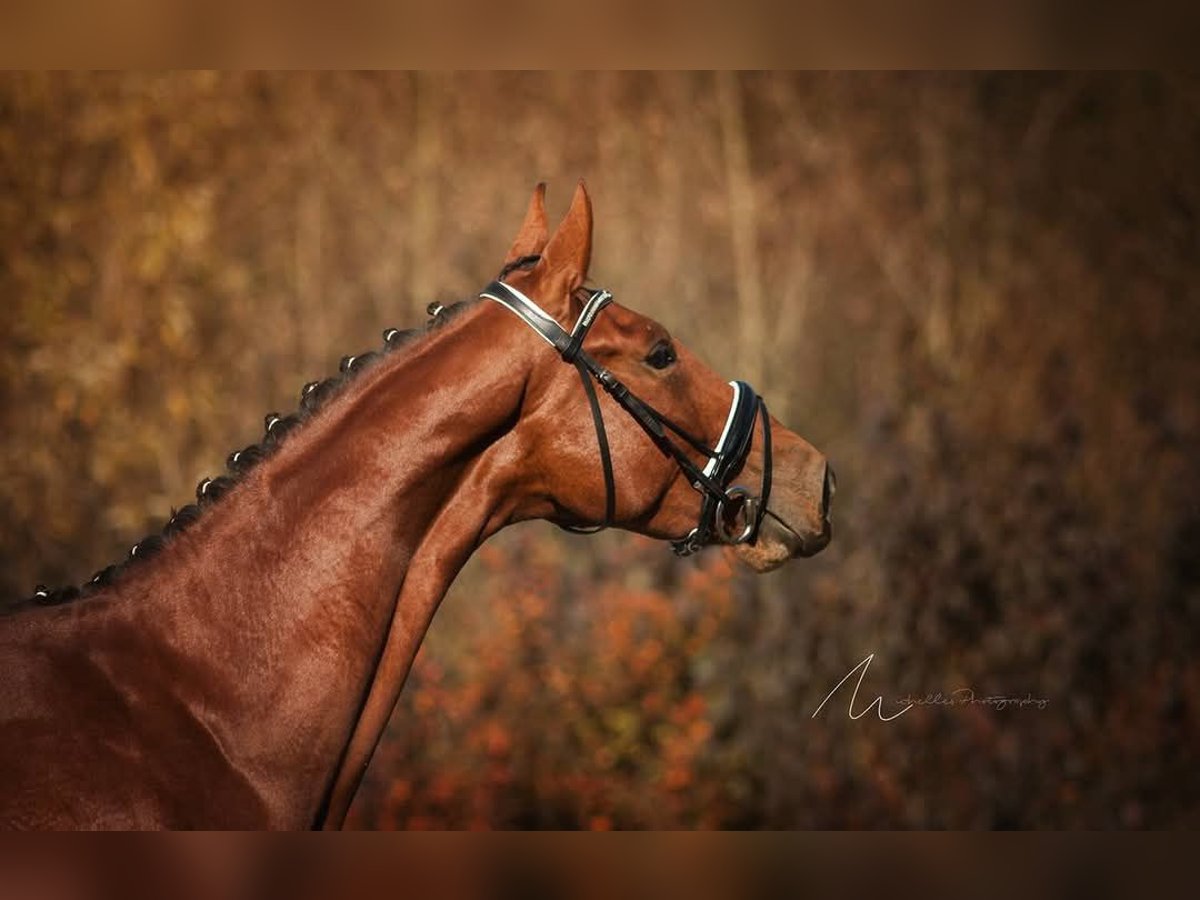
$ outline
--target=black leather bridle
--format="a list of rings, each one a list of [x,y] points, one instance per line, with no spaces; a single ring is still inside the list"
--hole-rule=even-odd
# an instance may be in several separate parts
[[[616,493],[612,462],[603,416],[592,378],[642,427],[661,450],[671,456],[702,497],[698,523],[684,538],[672,542],[673,552],[684,557],[712,543],[738,544],[755,542],[767,508],[772,480],[771,429],[765,403],[746,382],[732,381],[733,398],[721,436],[712,448],[632,393],[619,379],[589,356],[581,347],[599,312],[612,301],[612,294],[604,289],[591,292],[574,327],[568,332],[526,295],[498,278],[486,286],[478,295],[508,308],[560,353],[562,359],[576,367],[589,400],[599,447],[606,492],[604,521],[594,526],[565,526],[568,530],[589,533],[611,526],[615,513]],[[728,486],[749,456],[758,417],[763,423],[763,475],[758,496],[741,486]],[[667,433],[672,433],[709,460],[701,469]],[[745,525],[739,533],[730,530],[725,517],[739,502]]]

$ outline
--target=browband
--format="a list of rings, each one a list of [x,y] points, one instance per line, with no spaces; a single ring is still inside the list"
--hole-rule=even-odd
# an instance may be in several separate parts
[[[496,279],[484,288],[479,295],[501,304],[519,317],[552,346],[568,361],[573,361],[578,354],[583,340],[599,312],[612,301],[613,295],[604,289],[594,291],[586,302],[573,328],[569,333],[553,318],[539,307],[537,303],[512,286]]]

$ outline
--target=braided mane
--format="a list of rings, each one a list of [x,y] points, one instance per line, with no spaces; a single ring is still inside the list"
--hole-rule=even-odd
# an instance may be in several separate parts
[[[87,583],[51,589],[39,584],[31,595],[11,608],[58,605],[92,595],[117,582],[123,574],[158,554],[178,535],[185,531],[247,474],[276,451],[289,436],[342,392],[354,378],[390,354],[410,345],[446,324],[478,301],[472,298],[445,306],[433,302],[428,308],[429,319],[424,327],[402,330],[390,328],[383,331],[383,348],[345,357],[341,361],[337,375],[306,383],[301,390],[298,410],[287,415],[271,412],[265,418],[265,433],[261,441],[230,453],[226,460],[226,474],[200,480],[196,490],[196,500],[174,511],[159,533],[150,534],[134,545],[125,559],[102,568]],[[533,261],[537,257],[521,259],[505,267],[500,277]]]

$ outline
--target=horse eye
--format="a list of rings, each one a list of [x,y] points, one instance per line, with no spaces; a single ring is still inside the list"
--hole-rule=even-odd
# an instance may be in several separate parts
[[[673,364],[676,360],[676,355],[672,346],[666,342],[659,342],[651,351],[647,356],[645,360],[649,365],[656,369],[662,370]]]

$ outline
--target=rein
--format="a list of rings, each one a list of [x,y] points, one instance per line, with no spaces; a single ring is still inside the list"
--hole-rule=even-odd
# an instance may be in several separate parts
[[[605,513],[603,521],[593,526],[564,526],[567,530],[590,534],[611,526],[615,514],[616,490],[612,462],[603,415],[593,382],[597,382],[647,433],[658,447],[672,458],[703,498],[697,525],[682,539],[671,542],[675,554],[685,557],[712,543],[737,544],[754,542],[767,509],[772,477],[771,425],[764,402],[747,382],[732,381],[733,397],[721,436],[712,448],[630,391],[618,378],[583,351],[582,345],[599,312],[612,301],[612,294],[604,289],[592,291],[570,333],[528,297],[502,280],[503,275],[485,287],[479,296],[496,302],[519,317],[558,352],[564,361],[576,367],[591,408],[605,484]],[[742,486],[728,486],[748,457],[759,415],[763,423],[763,475],[758,497]],[[740,533],[731,532],[726,523],[726,511],[740,503],[746,524]],[[668,432],[709,460],[699,468]]]

